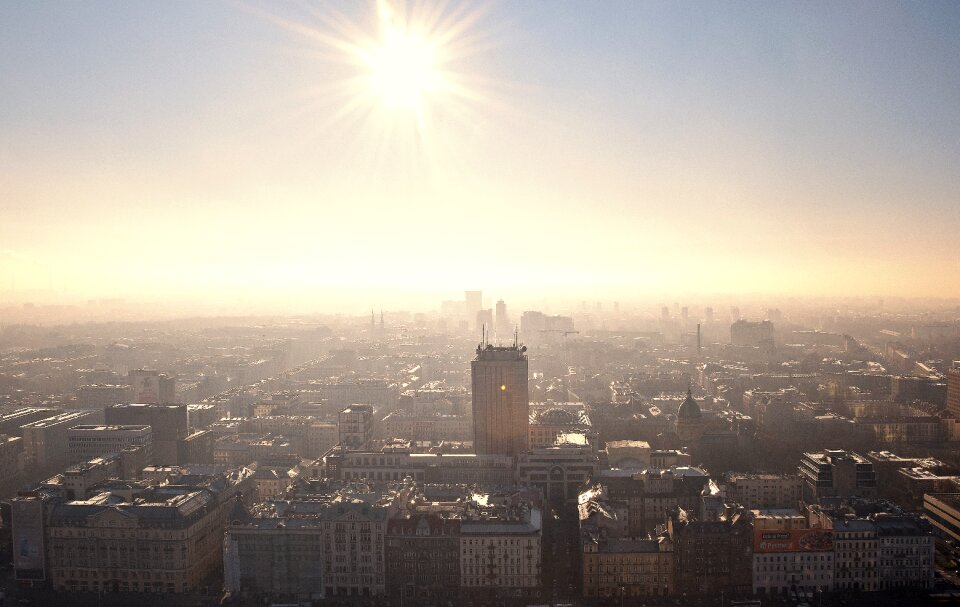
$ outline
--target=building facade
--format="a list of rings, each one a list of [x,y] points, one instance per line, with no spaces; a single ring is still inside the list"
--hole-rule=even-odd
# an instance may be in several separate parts
[[[673,544],[668,538],[662,537],[655,539],[601,539],[591,535],[582,540],[583,595],[590,598],[655,597],[664,597],[673,594]]]
[[[142,401],[131,402],[104,408],[104,422],[113,425],[146,425],[152,427],[153,463],[175,466],[178,462],[178,442],[189,435],[189,414],[187,405],[169,404],[174,401],[163,403],[146,403]]]
[[[72,461],[85,461],[113,453],[119,453],[125,449],[130,447],[146,449],[147,454],[147,460],[152,462],[152,426],[136,425],[105,425],[81,424],[69,428],[67,434],[70,456]]]
[[[856,453],[833,449],[820,452],[807,452],[803,454],[798,470],[803,482],[803,497],[806,502],[814,503],[825,497],[875,497],[877,493],[876,473],[871,462]]]
[[[477,454],[498,454],[516,456],[526,450],[529,430],[528,362],[524,346],[499,347],[488,344],[477,347],[475,359],[471,363],[473,411],[474,445]]]

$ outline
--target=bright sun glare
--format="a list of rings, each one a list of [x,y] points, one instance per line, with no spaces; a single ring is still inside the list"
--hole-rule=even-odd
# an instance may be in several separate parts
[[[378,6],[381,29],[381,37],[376,45],[361,50],[361,56],[368,68],[371,91],[388,107],[420,113],[425,97],[442,89],[443,79],[438,63],[438,48],[413,28],[410,23],[396,22],[393,10],[385,1]]]

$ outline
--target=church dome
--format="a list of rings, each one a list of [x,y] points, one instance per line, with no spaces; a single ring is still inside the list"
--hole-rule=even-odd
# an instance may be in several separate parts
[[[699,406],[695,399],[693,399],[691,391],[688,388],[688,393],[687,397],[679,407],[677,415],[678,419],[683,420],[699,420],[703,417]]]

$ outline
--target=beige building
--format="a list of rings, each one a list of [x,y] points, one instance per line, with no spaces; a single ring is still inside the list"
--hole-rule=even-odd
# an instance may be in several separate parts
[[[89,499],[59,503],[52,508],[47,525],[45,543],[50,583],[54,589],[62,591],[183,593],[197,590],[208,576],[217,574],[222,566],[222,537],[238,499],[237,493],[251,495],[252,485],[248,471],[239,471],[228,477],[218,475],[197,486],[173,485],[151,487],[135,493],[133,502],[107,492]]]
[[[505,516],[494,516],[470,518],[462,522],[460,542],[461,564],[461,584],[466,590],[487,588],[527,590],[532,591],[540,586],[542,512],[535,508],[522,508],[511,514],[504,512]]]
[[[661,597],[670,595],[673,591],[673,552],[672,543],[668,538],[646,539],[599,539],[594,536],[589,536],[582,541],[583,596],[588,597]]]
[[[797,508],[802,497],[802,478],[797,474],[776,475],[772,474],[742,474],[734,473],[727,476],[722,484],[722,489],[725,497],[749,509],[786,508]]]

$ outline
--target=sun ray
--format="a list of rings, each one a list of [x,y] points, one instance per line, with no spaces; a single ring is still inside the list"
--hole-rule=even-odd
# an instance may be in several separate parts
[[[286,51],[318,64],[318,80],[306,83],[296,96],[277,96],[296,106],[281,114],[290,123],[305,121],[312,112],[315,118],[300,131],[305,136],[343,142],[342,159],[370,163],[375,173],[415,168],[421,174],[443,170],[440,165],[450,163],[449,147],[458,145],[458,137],[472,137],[478,125],[489,122],[490,114],[515,110],[499,98],[498,83],[469,73],[472,57],[497,45],[485,20],[489,7],[430,0],[377,0],[370,3],[369,19],[360,23],[330,8],[305,5],[300,19],[289,14],[275,15],[255,7],[243,7],[294,35],[298,45]]]

